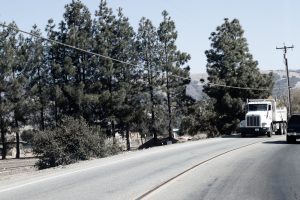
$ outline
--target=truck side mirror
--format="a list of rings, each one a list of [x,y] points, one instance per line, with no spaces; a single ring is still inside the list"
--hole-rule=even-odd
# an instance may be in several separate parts
[[[271,110],[271,105],[268,105],[268,110]]]

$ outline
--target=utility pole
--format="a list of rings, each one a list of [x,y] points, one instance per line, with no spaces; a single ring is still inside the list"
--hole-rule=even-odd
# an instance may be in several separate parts
[[[293,45],[288,47],[284,44],[284,46],[282,47],[276,47],[276,49],[282,49],[284,52],[283,57],[284,55],[284,61],[286,69],[287,77],[288,93],[288,103],[289,105],[288,104],[289,118],[291,115],[291,102],[290,87],[289,73],[288,66],[288,61],[286,56],[287,50],[288,49],[293,49],[294,47]]]

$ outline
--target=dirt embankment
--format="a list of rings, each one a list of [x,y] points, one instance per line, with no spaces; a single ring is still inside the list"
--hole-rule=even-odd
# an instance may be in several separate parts
[[[16,159],[8,158],[10,159],[1,160],[0,158],[0,177],[1,177],[18,174],[21,173],[33,171],[37,170],[34,166],[37,161],[37,158],[26,158]]]

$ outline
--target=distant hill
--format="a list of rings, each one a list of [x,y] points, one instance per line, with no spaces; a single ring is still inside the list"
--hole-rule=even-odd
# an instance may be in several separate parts
[[[208,80],[207,79],[208,75],[205,73],[201,73],[197,74],[192,74],[191,77],[192,80],[188,86],[187,85],[186,93],[197,101],[202,99],[205,94],[205,93],[202,92],[203,88],[203,87],[200,83],[200,79]]]
[[[268,73],[273,72],[274,78],[274,88],[272,93],[273,97],[279,98],[283,96],[287,96],[287,78],[286,71],[284,70],[265,70],[267,71],[262,71],[262,73]],[[300,88],[300,70],[290,70],[289,72],[290,82],[291,89]]]
[[[274,83],[273,97],[279,98],[283,96],[286,96],[287,92],[287,80],[286,71],[284,70],[265,70],[260,72],[266,74],[273,72],[275,85]],[[200,83],[200,79],[208,80],[207,79],[208,75],[205,73],[199,73],[197,74],[191,74],[191,79],[192,79],[191,83],[187,86],[187,90],[186,93],[190,96],[194,98],[195,100],[199,100],[202,99],[205,94],[206,93],[202,93],[203,87]],[[289,73],[290,80],[290,84],[292,88],[300,88],[300,70],[290,70]]]

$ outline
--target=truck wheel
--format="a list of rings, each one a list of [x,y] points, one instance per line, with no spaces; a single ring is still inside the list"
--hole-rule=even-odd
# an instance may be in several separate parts
[[[278,126],[280,127],[275,131],[276,136],[277,135],[282,135],[283,133],[283,124],[281,123],[280,122]]]
[[[279,132],[278,130],[279,134],[279,135],[283,135],[284,134],[283,131],[283,124],[281,122],[279,125]]]
[[[269,137],[272,137],[273,127],[271,124],[270,129],[267,133],[268,138]]]

